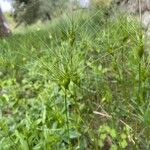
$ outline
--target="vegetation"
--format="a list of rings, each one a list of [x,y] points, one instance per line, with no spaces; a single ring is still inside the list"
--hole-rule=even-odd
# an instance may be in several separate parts
[[[14,3],[14,7],[15,9],[14,14],[14,18],[18,25],[22,23],[25,23],[26,25],[34,23],[38,20],[51,20],[51,17],[56,16],[57,16],[63,12],[66,7],[66,2],[69,0],[15,0]]]
[[[124,149],[135,150],[141,149],[146,150],[150,150],[150,100],[150,57],[144,47],[146,39],[140,26],[131,18],[128,15],[117,13],[109,17],[105,11],[89,12],[75,12],[70,16],[64,16],[54,21],[49,25],[41,27],[28,28],[25,32],[16,33],[11,37],[0,40],[0,136],[0,146],[1,150],[8,150],[12,149],[23,150],[49,150],[53,149],[58,150],[64,150],[68,149],[77,150],[97,150],[101,149],[122,150]]]

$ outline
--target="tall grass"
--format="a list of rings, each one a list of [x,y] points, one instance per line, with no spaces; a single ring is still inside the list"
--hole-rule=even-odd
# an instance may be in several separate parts
[[[114,13],[108,17],[106,9],[102,11],[86,13],[82,12],[76,12],[71,16],[64,16],[51,25],[47,25],[45,29],[34,28],[30,29],[26,32],[16,34],[9,38],[0,41],[0,64],[0,113],[1,117],[0,124],[0,148],[5,150],[14,149],[20,149],[24,150],[33,149],[45,150],[52,149],[78,149],[82,150],[86,149],[93,150],[103,149],[107,147],[111,149],[149,149],[149,126],[150,122],[149,117],[150,81],[150,73],[149,75],[150,65],[149,54],[144,49],[145,41],[141,28],[135,20],[129,15]]]

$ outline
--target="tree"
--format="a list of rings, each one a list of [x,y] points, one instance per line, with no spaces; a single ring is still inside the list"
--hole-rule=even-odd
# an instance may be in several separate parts
[[[17,23],[20,24],[20,23],[31,24],[37,21],[38,20],[51,20],[52,17],[57,15],[61,13],[61,11],[64,7],[67,1],[68,0],[15,0],[14,5],[15,10],[14,14],[14,18]]]
[[[1,7],[0,9],[0,37],[5,37],[10,35],[11,34],[11,30],[10,30],[6,21],[2,12]]]
[[[140,10],[141,12],[142,13],[146,11],[150,11],[150,0],[116,0],[118,4],[119,5],[123,6],[125,8],[129,11],[135,13],[139,12]]]

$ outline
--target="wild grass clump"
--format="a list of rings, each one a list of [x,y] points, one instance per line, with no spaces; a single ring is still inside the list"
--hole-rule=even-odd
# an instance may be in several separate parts
[[[60,19],[56,22],[45,29],[35,29],[22,33],[18,33],[9,38],[0,41],[0,78],[0,114],[1,118],[0,123],[0,146],[1,150],[18,149],[26,150],[33,149],[39,150],[44,149],[56,149],[60,150],[71,149],[78,149],[82,150],[87,149],[91,150],[106,149],[107,147],[112,150],[121,149],[149,149],[150,142],[149,129],[150,122],[149,118],[150,110],[149,106],[150,94],[150,61],[148,53],[145,50],[145,44],[144,33],[136,21],[124,14],[115,14],[111,15],[104,12],[99,11],[86,14],[83,12],[78,13],[76,11],[72,16],[68,16]]]

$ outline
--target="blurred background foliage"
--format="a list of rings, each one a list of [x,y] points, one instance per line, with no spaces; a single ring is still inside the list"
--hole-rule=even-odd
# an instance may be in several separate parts
[[[14,17],[15,21],[19,23],[23,22],[26,24],[31,24],[38,20],[51,20],[52,18],[60,15],[67,12],[66,10],[68,10],[71,8],[76,9],[76,10],[85,6],[90,8],[93,7],[105,7],[105,6],[109,7],[112,2],[112,0],[84,0],[86,1],[82,0],[15,0],[14,3]]]

